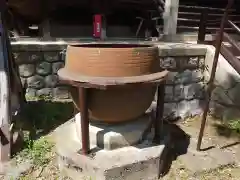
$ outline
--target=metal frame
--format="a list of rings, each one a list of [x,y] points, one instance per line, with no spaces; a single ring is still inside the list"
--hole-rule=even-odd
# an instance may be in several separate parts
[[[80,152],[84,155],[88,155],[91,151],[90,152],[89,133],[89,122],[88,105],[89,89],[98,89],[105,90],[109,88],[113,88],[121,86],[139,86],[140,89],[142,85],[147,86],[157,86],[157,100],[156,115],[150,117],[154,119],[153,120],[154,132],[155,130],[154,141],[156,143],[160,143],[163,121],[164,96],[165,82],[165,78],[168,72],[169,71],[164,71],[159,73],[151,74],[152,75],[137,76],[129,78],[124,82],[124,77],[121,78],[122,82],[118,81],[118,83],[114,84],[116,82],[114,79],[114,83],[106,85],[104,82],[98,79],[98,81],[92,79],[92,83],[90,82],[87,83],[85,82],[70,80],[71,75],[67,75],[63,73],[64,68],[59,70],[58,74],[60,77],[62,82],[78,88],[79,101],[79,105],[81,110],[81,134],[82,148]],[[104,81],[109,82],[108,79]]]
[[[89,125],[88,106],[88,90],[90,89],[84,88],[79,88],[79,98],[81,113],[81,134],[82,140],[81,138],[82,144],[82,148],[80,152],[85,155],[89,154],[91,152],[90,147],[89,138]],[[153,123],[154,127],[154,141],[155,143],[159,143],[161,139],[161,136],[163,124],[163,108],[164,102],[162,98],[164,97],[164,83],[161,83],[161,85],[158,85],[157,96],[157,101],[156,116],[153,117],[154,119]]]

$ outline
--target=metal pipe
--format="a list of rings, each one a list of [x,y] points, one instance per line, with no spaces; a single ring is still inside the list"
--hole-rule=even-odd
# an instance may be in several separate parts
[[[215,54],[214,56],[212,69],[209,81],[209,84],[207,88],[206,96],[206,104],[204,108],[204,113],[203,111],[201,126],[198,138],[197,146],[197,150],[200,151],[201,147],[202,139],[203,136],[206,123],[207,113],[208,113],[211,96],[212,91],[214,87],[214,82],[217,66],[219,56],[222,42],[223,38],[224,28],[227,21],[229,11],[232,6],[234,2],[234,0],[228,0],[228,3],[225,10],[221,23],[220,30],[218,33],[218,35],[216,41],[216,47]]]
[[[240,74],[240,62],[238,58],[231,53],[232,52],[228,50],[228,48],[223,45],[221,47],[221,52],[226,59],[236,71]]]
[[[88,154],[90,150],[89,139],[89,121],[88,110],[87,89],[85,88],[79,88],[79,104],[81,113],[81,126],[82,144],[82,154],[86,155]]]
[[[228,22],[239,34],[240,32],[240,28],[234,23],[230,20],[228,20]]]
[[[223,37],[224,35],[224,39],[225,39],[229,42],[231,42],[229,43],[233,46],[234,50],[235,51],[240,52],[240,47],[238,43],[226,33],[224,33]]]
[[[214,11],[214,10],[219,11],[224,11],[225,13],[226,7],[225,9],[223,8],[215,8],[204,6],[206,7],[199,6],[195,6],[183,5],[179,5],[179,8],[183,8],[196,9],[206,9]],[[231,9],[229,7],[228,11],[231,12],[233,12],[237,10]]]

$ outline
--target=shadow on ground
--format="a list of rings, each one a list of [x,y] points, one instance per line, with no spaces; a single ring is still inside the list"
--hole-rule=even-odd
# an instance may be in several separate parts
[[[216,129],[217,133],[221,136],[223,136],[228,138],[235,137],[239,137],[240,139],[240,128],[238,127],[231,127],[231,125],[227,124],[215,124],[214,126]]]
[[[239,137],[240,139],[240,109],[234,106],[226,106],[218,104],[215,104],[212,108],[211,113],[211,117],[208,117],[208,121],[212,121],[212,125],[215,129],[218,135],[226,138],[230,138]]]
[[[185,154],[188,152],[188,148],[190,143],[190,135],[189,135],[185,132],[177,125],[175,124],[165,123],[164,126],[163,134],[169,134],[169,137],[170,139],[166,145],[166,147],[162,155],[163,157],[161,162],[160,160],[160,165],[159,178],[162,177],[168,173],[170,169],[173,162],[174,161],[180,156]]]
[[[40,100],[38,101],[29,101],[25,106],[21,113],[20,122],[20,129],[21,127],[23,131],[28,131],[32,140],[38,139],[39,137],[47,134],[53,130],[60,125],[64,123],[68,120],[73,117],[73,106],[72,102],[62,102],[52,101]]]

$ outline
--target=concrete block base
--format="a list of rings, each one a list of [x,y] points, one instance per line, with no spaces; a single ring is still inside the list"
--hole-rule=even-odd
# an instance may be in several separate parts
[[[149,180],[158,179],[161,169],[160,169],[164,156],[166,149],[164,144],[167,138],[159,145],[152,144],[153,133],[149,133],[145,140],[140,144],[133,146],[124,147],[113,150],[98,149],[100,148],[93,146],[91,148],[91,153],[87,156],[80,154],[81,145],[76,137],[75,132],[76,134],[74,121],[70,121],[60,127],[54,132],[54,136],[56,140],[56,144],[59,163],[60,170],[66,175],[70,177],[74,180],[85,179],[110,180]]]
[[[94,122],[89,123],[89,131],[90,141],[91,145],[100,147],[101,148],[107,150],[111,150],[127,146],[134,145],[140,142],[141,142],[144,137],[144,136],[150,129],[152,124],[152,120],[150,115],[148,114],[143,115],[145,116],[140,117],[135,120],[129,122],[118,124],[111,124],[113,125]],[[81,117],[80,113],[79,113],[75,115],[75,118],[77,134],[79,141],[81,141]]]

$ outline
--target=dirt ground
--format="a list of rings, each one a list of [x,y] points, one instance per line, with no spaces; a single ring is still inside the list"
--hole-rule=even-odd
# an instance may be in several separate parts
[[[213,179],[220,180],[240,180],[240,163],[226,166],[227,167],[222,167],[212,170],[195,174],[190,173],[185,167],[181,160],[178,159],[173,162],[169,171],[162,179],[165,180],[215,180]],[[28,180],[38,179],[41,180],[54,180],[59,179],[66,180],[70,179],[66,177],[61,177],[60,173],[57,166],[57,162],[55,157],[54,149],[49,157],[51,159],[48,163],[43,166],[32,169],[22,176],[21,179]],[[216,144],[220,146],[224,146],[227,144],[234,142],[239,139],[238,134],[233,133],[233,135],[229,137],[219,135],[219,129],[216,128],[216,124],[220,124],[212,118],[209,118],[205,133],[205,138],[211,137]],[[187,129],[191,128],[195,129],[199,129],[199,117],[195,118],[189,119],[183,123],[179,123],[179,125],[183,129]],[[235,144],[237,145],[228,148],[230,149],[239,148],[239,145]]]
[[[36,124],[30,126],[35,128],[33,133],[37,137],[33,140],[27,139],[25,141],[25,149],[19,153],[14,157],[20,161],[24,161],[30,158],[33,162],[30,168],[21,174],[18,178],[20,180],[62,180],[71,180],[69,178],[62,176],[58,168],[54,146],[51,136],[51,131],[60,124],[58,121],[64,122],[65,120],[70,118],[73,114],[72,103],[50,103],[46,105],[46,103],[43,104],[39,103],[32,105],[26,109],[25,118],[30,120]],[[210,139],[212,144],[219,147],[224,147],[236,155],[236,158],[239,158],[239,163],[233,164],[215,169],[194,174],[190,172],[178,158],[172,162],[170,169],[161,179],[166,180],[240,180],[240,134],[226,126],[219,120],[209,117],[205,132],[204,139]],[[178,123],[177,124],[181,129],[189,134],[193,137],[197,137],[200,125],[200,117],[194,117]],[[2,176],[0,179],[9,179],[9,178]],[[45,131],[47,126],[49,131],[43,132],[43,128]],[[26,128],[25,131],[31,132],[33,131]],[[65,112],[63,114],[63,108]]]

